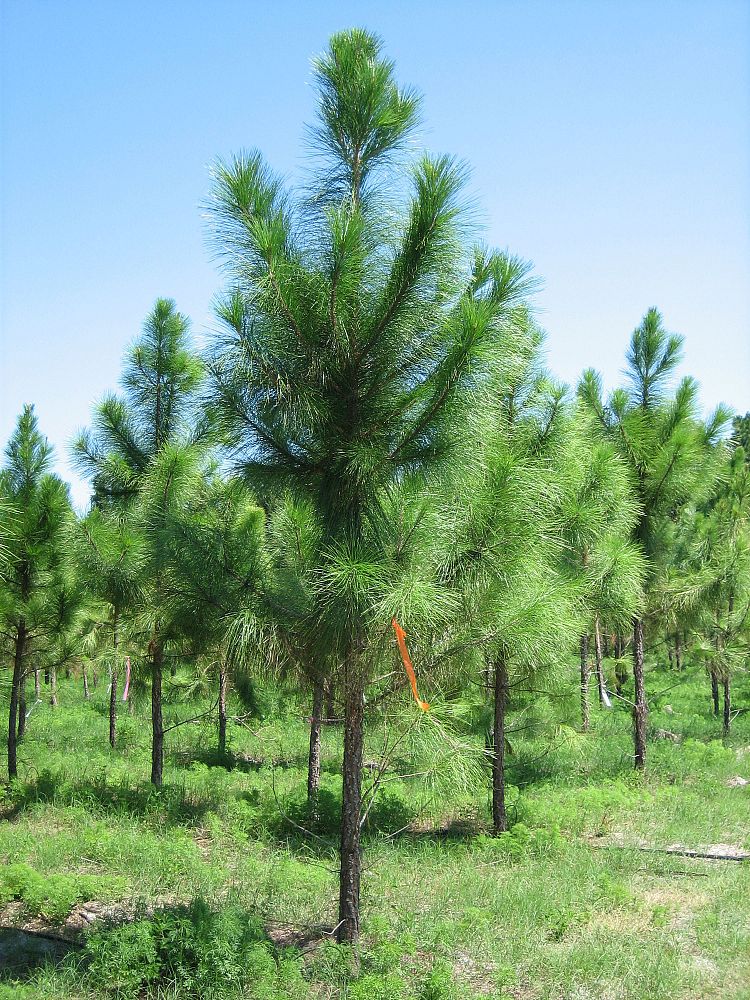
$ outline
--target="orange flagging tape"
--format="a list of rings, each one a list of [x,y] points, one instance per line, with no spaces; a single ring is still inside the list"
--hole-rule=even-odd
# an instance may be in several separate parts
[[[413,695],[416,702],[421,709],[426,712],[430,709],[430,705],[419,698],[415,673],[413,667],[405,642],[405,633],[395,617],[392,620],[392,626],[394,630],[404,666],[409,679]]]

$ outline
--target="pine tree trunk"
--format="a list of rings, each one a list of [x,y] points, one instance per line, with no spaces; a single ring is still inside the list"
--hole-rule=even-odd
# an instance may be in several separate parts
[[[342,810],[340,848],[340,887],[337,937],[338,943],[356,943],[359,937],[360,911],[361,848],[360,843],[361,794],[364,730],[364,693],[362,681],[358,676],[350,675],[344,678],[344,734]]]
[[[493,832],[497,834],[504,832],[508,829],[505,798],[505,720],[509,691],[507,667],[505,657],[501,654],[496,660],[494,674],[494,707],[493,730],[492,779],[492,798]]]
[[[720,713],[719,686],[717,673],[714,667],[710,667],[711,692],[712,696],[712,709],[714,717],[718,717]]]
[[[10,695],[8,734],[7,749],[9,778],[17,778],[17,723],[19,692],[22,676],[27,634],[25,620],[20,618],[17,627],[14,644],[14,661]]]
[[[27,716],[26,683],[27,678],[26,671],[22,670],[19,686],[18,712],[17,729],[17,742],[21,741],[25,733],[26,728]]]
[[[151,643],[152,677],[152,755],[151,782],[157,787],[161,787],[163,783],[163,759],[164,737],[162,709],[162,683],[163,661],[163,648],[159,637],[155,636]]]
[[[45,685],[49,685],[50,683],[50,672],[49,668],[45,668],[44,673],[44,681]]]
[[[665,640],[667,651],[669,666],[671,671],[674,667],[674,663],[671,643],[669,633],[666,634]]]
[[[85,700],[90,700],[90,693],[89,689],[87,668],[85,664],[82,667],[82,676],[83,680],[84,696]]]
[[[219,662],[219,687],[218,710],[218,750],[220,757],[224,757],[226,753],[227,709],[227,678],[225,662],[222,657]]]
[[[727,673],[723,679],[723,736],[726,737],[730,734],[731,724],[731,703],[730,678]]]
[[[111,747],[115,749],[116,741],[117,703],[118,665],[119,651],[119,617],[116,609],[113,615],[113,657],[111,675],[111,681],[109,707],[109,742]]]
[[[580,678],[582,730],[588,732],[590,724],[589,701],[588,693],[589,689],[589,635],[582,635],[580,641]]]
[[[645,687],[644,664],[644,647],[643,620],[637,617],[634,621],[633,638],[633,664],[635,695],[635,703],[633,709],[633,717],[635,760],[635,767],[642,770],[645,766],[646,754],[646,732],[648,709]]]
[[[316,677],[314,681],[309,746],[307,796],[310,817],[313,821],[317,821],[319,814],[319,799],[321,764],[321,729],[324,694],[324,687],[322,678]]]
[[[682,670],[682,638],[680,633],[678,630],[675,634],[675,667],[678,673]]]
[[[595,630],[594,634],[595,640],[595,654],[596,672],[600,707],[601,705],[611,709],[611,703],[607,693],[603,669],[603,665],[601,635],[598,616],[595,621]]]
[[[39,668],[34,668],[34,687],[35,701],[40,700],[41,693],[40,680],[40,672]]]
[[[50,704],[53,708],[58,706],[57,688],[57,674],[56,667],[52,667],[50,670]]]

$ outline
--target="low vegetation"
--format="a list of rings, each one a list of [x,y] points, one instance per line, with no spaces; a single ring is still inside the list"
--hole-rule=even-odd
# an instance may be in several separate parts
[[[578,732],[575,661],[571,658],[557,690],[512,698],[508,729],[508,832],[493,837],[482,772],[449,789],[429,779],[429,744],[416,738],[389,762],[388,781],[364,828],[367,865],[359,964],[335,942],[340,725],[323,726],[320,812],[313,827],[306,809],[308,724],[293,691],[280,689],[267,699],[267,714],[252,714],[231,698],[227,756],[217,759],[215,720],[198,720],[172,730],[162,790],[151,787],[148,705],[123,718],[117,750],[108,748],[108,698],[103,678],[84,703],[79,678],[60,681],[60,708],[39,704],[23,746],[24,778],[11,785],[2,804],[5,820],[0,829],[2,922],[68,938],[80,944],[57,964],[7,974],[0,996],[31,998],[185,997],[454,998],[741,998],[750,982],[750,864],[638,850],[676,846],[703,851],[717,844],[750,852],[750,787],[735,782],[750,779],[750,725],[741,715],[731,740],[718,739],[705,684],[646,662],[656,701],[652,711],[650,757],[645,773],[633,772],[629,714],[622,710],[593,709],[589,734]],[[487,710],[481,699],[463,706],[462,743],[482,760]],[[166,711],[169,722],[198,715],[209,703],[183,697],[183,669],[167,683]],[[391,720],[383,715],[368,728],[366,759],[379,760]],[[668,728],[681,742],[655,735]]]

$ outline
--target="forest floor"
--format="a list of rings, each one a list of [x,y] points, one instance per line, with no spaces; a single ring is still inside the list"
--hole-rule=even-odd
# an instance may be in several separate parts
[[[163,790],[150,787],[149,712],[144,696],[132,715],[121,705],[118,748],[108,747],[106,681],[84,702],[77,679],[60,681],[59,708],[36,704],[20,752],[20,779],[0,794],[0,998],[24,1000],[125,997],[380,1000],[668,1000],[750,999],[750,861],[696,858],[660,851],[671,848],[739,856],[750,850],[750,764],[750,711],[738,714],[729,740],[716,739],[721,723],[710,714],[706,677],[651,669],[651,740],[646,774],[633,774],[628,711],[592,708],[592,732],[582,735],[576,723],[575,666],[571,663],[563,700],[537,692],[514,707],[508,759],[510,833],[496,839],[487,835],[488,796],[470,765],[461,780],[455,759],[483,746],[486,717],[481,706],[462,716],[463,735],[444,758],[448,783],[424,766],[424,755],[441,760],[435,737],[403,741],[393,756],[365,828],[361,961],[331,941],[337,902],[335,831],[340,792],[340,727],[325,727],[320,820],[308,834],[305,805],[308,727],[303,708],[273,691],[256,715],[230,724],[230,755],[218,761],[212,717],[170,731]],[[197,714],[211,705],[178,675],[167,696],[171,721]],[[395,729],[374,718],[368,730],[367,760],[377,761]],[[735,706],[750,705],[750,684],[745,676],[736,685]],[[401,719],[419,715],[403,694]]]

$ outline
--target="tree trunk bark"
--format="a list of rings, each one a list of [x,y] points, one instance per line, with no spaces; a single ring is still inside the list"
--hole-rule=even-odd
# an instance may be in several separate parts
[[[83,664],[82,669],[83,686],[84,692],[84,696],[85,700],[90,700],[90,693],[89,689],[87,668],[85,664]]]
[[[45,685],[49,685],[50,683],[50,672],[49,668],[45,668],[44,673],[44,681]]]
[[[25,733],[26,728],[27,716],[26,685],[26,671],[22,669],[19,685],[18,711],[17,728],[17,742],[21,741]]]
[[[635,694],[635,702],[633,710],[634,744],[635,754],[634,759],[636,769],[644,769],[646,759],[646,730],[648,710],[645,687],[644,666],[644,649],[643,620],[637,617],[634,621],[633,636],[633,663]]]
[[[160,638],[156,635],[152,641],[152,649],[151,653],[152,667],[152,755],[151,782],[157,787],[161,787],[163,783],[163,758],[164,736],[162,710],[162,688],[163,650]]]
[[[509,692],[507,666],[505,658],[502,654],[496,660],[494,674],[494,708],[493,731],[492,780],[492,799],[493,833],[498,834],[504,832],[508,829],[505,800],[505,718]]]
[[[669,666],[670,670],[673,670],[674,664],[671,642],[669,633],[667,633],[665,639],[667,651]]]
[[[41,695],[40,678],[40,672],[39,668],[34,668],[34,687],[35,701],[39,700]]]
[[[680,633],[678,630],[675,634],[675,667],[678,673],[682,670],[682,638]]]
[[[595,619],[595,652],[596,672],[600,707],[603,705],[607,708],[611,708],[611,702],[607,693],[605,680],[603,670],[603,665],[601,635],[598,618]]]
[[[307,793],[309,812],[311,820],[317,821],[319,817],[319,799],[321,764],[321,738],[324,691],[324,686],[322,678],[316,676],[313,686],[313,698],[310,724]]]
[[[26,641],[26,627],[25,620],[21,619],[17,627],[14,645],[14,662],[10,696],[7,751],[8,761],[8,773],[10,779],[17,777],[17,722],[19,691],[23,668],[23,663]]]
[[[714,717],[718,717],[720,713],[719,688],[717,672],[713,666],[710,669],[711,690],[712,696],[712,708]]]
[[[731,681],[728,673],[723,679],[723,736],[729,736],[731,727],[731,694],[730,687]]]
[[[218,752],[221,757],[226,756],[227,709],[227,680],[226,667],[223,657],[219,662],[219,687],[218,710]]]
[[[356,943],[359,937],[360,923],[360,890],[361,868],[360,824],[361,816],[361,787],[364,733],[364,693],[362,681],[358,676],[348,675],[344,682],[344,728],[343,783],[340,849],[340,887],[337,937],[338,943]],[[354,671],[358,668],[355,662]]]
[[[589,689],[589,665],[588,661],[589,653],[589,635],[582,635],[580,641],[580,678],[582,730],[588,732],[590,724],[589,699],[588,695]]]
[[[52,667],[50,670],[50,704],[53,708],[58,706],[57,688],[57,674],[56,667]]]

